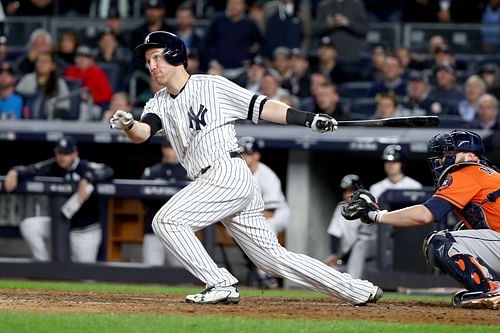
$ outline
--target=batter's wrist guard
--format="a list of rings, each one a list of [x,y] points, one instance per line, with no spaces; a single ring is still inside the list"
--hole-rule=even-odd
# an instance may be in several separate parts
[[[308,127],[310,128],[312,123],[314,119],[314,113],[302,111],[294,108],[288,108],[287,111],[286,118],[287,124],[293,124]]]

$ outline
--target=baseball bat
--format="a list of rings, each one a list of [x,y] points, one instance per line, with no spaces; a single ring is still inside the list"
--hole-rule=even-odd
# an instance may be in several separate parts
[[[350,127],[355,126],[382,127],[398,127],[402,128],[413,127],[438,127],[440,122],[438,116],[410,116],[406,117],[396,117],[380,119],[364,120],[338,121],[339,127],[346,126]]]

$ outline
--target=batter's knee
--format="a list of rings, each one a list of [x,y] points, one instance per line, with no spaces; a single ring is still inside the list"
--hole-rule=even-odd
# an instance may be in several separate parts
[[[444,231],[435,231],[425,237],[423,244],[423,249],[424,255],[429,263],[433,266],[437,268],[441,268],[445,267],[450,259],[449,256],[448,251],[452,245],[455,241],[454,237],[447,231],[443,230]]]

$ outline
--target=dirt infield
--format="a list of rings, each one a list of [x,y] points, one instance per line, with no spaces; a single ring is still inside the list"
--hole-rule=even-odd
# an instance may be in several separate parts
[[[358,307],[354,307],[331,298],[298,298],[256,297],[244,296],[239,305],[201,305],[185,303],[183,295],[165,295],[154,293],[83,292],[79,291],[66,291],[31,289],[0,289],[0,311],[61,312],[88,313],[113,313],[183,315],[216,315],[282,319],[300,318],[329,320],[342,319],[350,319],[413,323],[442,323],[457,325],[469,324],[492,325],[500,325],[500,314],[498,310],[478,309],[463,309],[451,308],[449,304],[444,302],[410,302],[382,300],[378,304]]]

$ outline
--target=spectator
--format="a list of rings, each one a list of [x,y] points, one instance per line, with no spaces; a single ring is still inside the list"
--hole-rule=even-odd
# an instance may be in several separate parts
[[[485,94],[479,98],[479,108],[477,116],[473,126],[475,128],[483,129],[496,130],[500,129],[499,118],[498,101],[496,97],[490,94]]]
[[[354,62],[360,59],[362,47],[368,30],[368,20],[366,11],[362,0],[352,0],[348,1],[340,0],[323,0],[318,4],[314,34],[320,38],[324,36],[329,36],[336,45],[343,45],[338,50],[338,60],[344,62]]]
[[[362,80],[378,82],[382,82],[384,78],[383,69],[385,61],[387,54],[387,48],[383,45],[377,45],[372,48],[371,55],[371,60],[370,65],[365,67],[362,71],[361,76]]]
[[[127,94],[123,92],[117,92],[112,95],[110,106],[108,110],[103,113],[102,121],[108,123],[113,114],[118,110],[123,110],[123,111],[133,113],[133,108],[129,101],[129,98]],[[139,115],[135,115],[134,118],[140,119]]]
[[[277,71],[272,69],[267,69],[264,73],[262,77],[260,94],[267,96],[271,100],[281,100],[283,96],[287,95],[290,93],[280,86],[282,81],[281,77]]]
[[[318,61],[316,66],[314,70],[322,72],[328,77],[330,81],[337,84],[341,84],[348,81],[351,79],[349,74],[339,62],[338,59],[338,52],[333,41],[328,35],[320,39],[318,50]]]
[[[89,17],[105,19],[109,18],[111,14],[114,16],[116,15],[122,18],[128,18],[132,16],[134,5],[134,0],[114,0],[109,1],[101,0],[91,0],[88,12]]]
[[[375,114],[375,118],[381,119],[386,118],[395,117],[398,111],[396,98],[394,95],[387,93],[382,93],[377,96],[376,100],[377,102]]]
[[[95,56],[95,62],[101,67],[107,64],[113,68],[117,68],[110,71],[116,71],[115,76],[119,79],[115,80],[111,80],[111,77],[107,76],[114,91],[126,90],[128,87],[128,83],[130,75],[130,65],[132,61],[132,56],[128,48],[121,47],[118,37],[110,30],[106,29],[100,36],[98,40],[98,46],[97,53]]]
[[[11,52],[11,48],[9,47],[7,37],[0,35],[0,63],[7,62],[11,62],[15,56],[16,55]],[[1,21],[0,23],[0,31],[1,29]]]
[[[34,72],[23,75],[16,87],[17,92],[24,96],[29,108],[29,118],[36,119],[68,119],[72,117],[69,113],[70,109],[69,89],[67,84],[63,78],[58,74],[55,55],[52,51],[44,53],[39,53],[36,59]]]
[[[403,0],[364,0],[364,1],[369,19],[372,22],[393,22],[398,23],[402,21],[402,10]]]
[[[289,77],[290,73],[290,61],[291,49],[284,47],[279,47],[274,50],[272,56],[272,61],[271,65],[274,70],[279,74],[282,81]]]
[[[363,239],[365,235],[361,233],[361,230],[366,228],[359,219],[348,221],[340,214],[345,204],[349,202],[354,191],[363,187],[362,181],[358,175],[352,174],[348,174],[342,178],[340,185],[342,192],[342,200],[338,202],[334,211],[327,231],[330,236],[330,250],[331,254],[325,259],[325,263],[330,266],[334,266],[337,270],[345,271],[352,276],[360,279],[363,274],[365,269],[365,265],[369,258],[364,256],[374,257],[375,251],[375,245],[373,241],[371,243]],[[369,244],[372,248],[366,251],[355,244]],[[373,236],[371,232],[369,236]]]
[[[195,18],[192,7],[188,1],[178,6],[176,13],[175,21],[176,23],[175,28],[175,32],[183,41],[186,46],[188,53],[189,54],[193,52],[197,53],[200,56],[205,53],[202,43],[202,36],[196,32],[195,27]],[[206,63],[207,59],[202,58],[202,68],[206,68]]]
[[[433,101],[429,99],[429,95],[430,87],[427,76],[421,71],[411,71],[409,77],[407,88],[407,94],[403,99],[401,104],[404,111],[407,115],[418,116],[432,115],[432,108],[431,108]]]
[[[418,0],[403,0],[403,22],[438,22],[438,13],[440,9],[438,0],[424,0],[426,1]]]
[[[62,66],[62,72],[71,65],[74,65],[74,59],[76,51],[80,43],[80,37],[75,30],[64,30],[61,34],[58,40],[57,49],[57,57]]]
[[[466,23],[477,23],[481,21],[482,14],[485,9],[485,1],[453,0],[440,0],[440,13],[438,13],[441,22]]]
[[[463,62],[457,61],[455,55],[449,46],[444,45],[436,48],[433,54],[433,58],[428,67],[432,68],[440,65],[447,64],[454,66],[455,70],[463,71],[467,70],[467,65]]]
[[[230,79],[235,79],[245,71],[244,64],[254,56],[259,53],[259,50],[263,43],[263,38],[255,22],[245,14],[246,6],[245,0],[228,0],[225,12],[216,14],[211,21],[206,34],[206,43],[208,50],[210,60],[216,60],[224,69],[224,75]]]
[[[445,38],[441,35],[434,35],[429,39],[428,46],[428,51],[429,55],[433,56],[438,50],[438,49],[442,49],[446,50],[448,47],[448,43]]]
[[[7,0],[6,9],[6,14],[9,16],[51,16],[55,14],[54,5],[54,0],[29,0],[19,1]]]
[[[7,173],[4,184],[6,192],[13,192],[17,186],[18,182],[38,176],[62,177],[67,182],[78,182],[76,194],[81,206],[76,208],[76,212],[62,209],[61,213],[70,221],[70,238],[71,258],[74,262],[89,263],[96,261],[102,238],[102,230],[99,220],[99,204],[93,190],[96,183],[110,179],[113,175],[113,170],[106,165],[88,161],[80,158],[75,140],[71,137],[65,136],[58,140],[54,149],[55,157],[41,162],[25,166],[16,166]],[[20,225],[21,234],[27,243],[35,260],[40,261],[50,261],[50,253],[46,243],[51,237],[51,218],[47,216],[33,216],[23,220]]]
[[[21,55],[17,58],[15,66],[17,70],[17,75],[22,75],[34,72],[35,68],[35,63],[36,59],[40,53],[45,53],[53,51],[53,44],[52,37],[48,31],[44,29],[40,28],[33,31],[30,35],[27,52]]]
[[[281,181],[272,169],[261,161],[261,153],[262,145],[253,137],[242,137],[238,139],[239,149],[250,170],[257,181],[261,192],[264,203],[264,215],[272,232],[276,234],[285,231],[290,222],[291,212],[282,190]],[[254,270],[256,270],[260,287],[272,289],[278,287],[278,283],[276,279],[257,268],[252,264]]]
[[[288,78],[283,82],[282,87],[290,91],[290,93],[299,98],[304,98],[310,96],[310,79],[309,62],[307,58],[301,49],[296,48],[291,50],[290,65],[290,74]]]
[[[296,0],[279,0],[267,2],[264,7],[264,37],[266,42],[265,53],[267,57],[271,56],[277,47],[286,47],[290,49],[298,48],[305,52],[309,50],[312,28],[312,21],[311,12],[309,6],[302,1]]]
[[[500,93],[500,79],[499,74],[500,72],[498,67],[496,64],[487,62],[480,67],[478,71],[478,75],[482,78],[485,83],[487,88],[487,92],[493,95],[499,99]]]
[[[21,96],[15,92],[16,75],[12,67],[9,63],[5,62],[0,65],[0,120],[15,119],[21,119],[23,116],[23,100]]]
[[[151,32],[156,31],[174,31],[171,27],[166,24],[165,20],[165,5],[163,0],[146,0],[144,10],[145,22],[140,25],[131,31],[130,35],[129,46],[131,47],[135,47],[135,45],[141,44],[146,36]],[[139,67],[142,69],[144,66]]]
[[[436,86],[432,87],[428,98],[438,103],[433,106],[433,113],[439,114],[440,113],[450,115],[458,115],[458,101],[463,100],[465,97],[461,89],[457,86],[455,68],[449,64],[445,63],[437,66],[435,70],[436,78]]]
[[[480,23],[486,26],[481,30],[482,35],[482,39],[483,51],[488,53],[492,53],[498,50],[498,44],[500,40],[500,31],[496,28],[489,28],[488,25],[495,25],[500,24],[500,0],[490,0],[484,11]]]
[[[123,47],[129,47],[129,43],[128,39],[125,34],[123,26],[124,24],[124,18],[116,8],[112,7],[109,11],[104,23],[104,30],[112,32],[115,35],[119,42],[119,45]]]
[[[239,85],[248,89],[254,92],[259,92],[261,89],[261,82],[266,69],[263,58],[259,56],[255,56],[246,66],[246,70],[244,74],[243,74],[235,80]]]
[[[142,259],[144,264],[154,266],[161,266],[167,261],[169,266],[178,267],[183,266],[176,258],[172,256],[154,233],[151,224],[155,215],[165,202],[165,199],[160,200],[143,200],[145,211],[144,236],[142,251]],[[161,152],[162,156],[161,161],[145,169],[141,179],[159,180],[163,180],[170,184],[175,183],[188,183],[186,171],[179,162],[176,154],[169,142],[164,142],[161,147]]]
[[[394,96],[398,99],[402,99],[406,95],[407,89],[407,82],[402,79],[403,68],[398,58],[394,56],[390,55],[385,57],[383,68],[383,82],[374,82],[369,92],[369,97],[375,97],[381,94],[390,94]]]
[[[458,102],[458,112],[461,118],[467,122],[471,122],[474,120],[479,109],[479,101],[480,97],[486,93],[486,85],[482,79],[477,75],[472,75],[466,80],[465,87],[465,99]]]
[[[331,116],[337,120],[350,120],[350,115],[349,111],[339,103],[340,97],[337,91],[337,87],[332,83],[326,83],[321,85],[320,85],[318,90],[315,96],[316,98],[316,105],[313,111],[315,113],[322,113],[327,114]]]
[[[316,101],[316,97],[319,90],[322,85],[330,82],[323,72],[314,72],[311,74],[310,87],[310,97],[300,98],[300,109],[302,109],[311,112],[315,109]]]
[[[88,90],[92,96],[93,103],[97,106],[99,110],[86,110],[85,112],[90,112],[90,119],[102,119],[101,108],[106,108],[111,99],[112,93],[112,88],[106,73],[101,68],[95,64],[94,56],[92,50],[87,46],[82,45],[77,50],[75,56],[75,65],[69,67],[65,72],[65,77],[77,79],[81,80],[83,86],[88,89]],[[88,98],[84,94],[81,99],[85,100]]]

